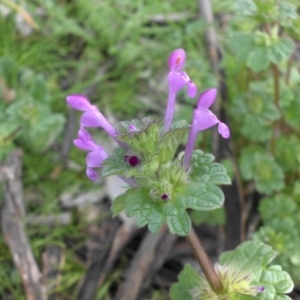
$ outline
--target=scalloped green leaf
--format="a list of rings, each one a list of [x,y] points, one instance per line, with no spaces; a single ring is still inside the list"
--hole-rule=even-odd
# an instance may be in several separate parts
[[[249,288],[264,287],[264,291],[256,293],[256,296],[242,293],[243,287],[241,291],[228,289],[228,294],[222,294],[222,299],[239,300],[252,300],[257,299],[268,300],[291,299],[285,294],[292,291],[294,285],[290,277],[279,265],[267,266],[276,257],[276,252],[270,246],[258,241],[247,241],[238,246],[235,250],[229,251],[221,255],[219,261],[224,267],[226,271],[222,280],[223,284],[225,283],[227,288],[231,285],[238,289],[236,279],[232,274],[238,274],[244,278],[250,277]],[[170,296],[172,300],[183,299],[189,300],[196,299],[191,295],[196,294],[206,294],[208,299],[219,299],[215,292],[209,291],[205,278],[201,276],[191,267],[186,265],[184,269],[180,274],[178,278],[179,281],[172,286],[170,290]],[[200,291],[203,286],[204,290]],[[227,274],[227,279],[225,274]]]
[[[218,163],[212,163],[208,165],[202,165],[198,164],[197,167],[193,167],[191,174],[191,176],[193,180],[200,183],[220,185],[224,185],[231,184],[231,181],[224,166]]]
[[[126,149],[119,147],[118,147],[114,149],[112,153],[107,159],[103,161],[102,166],[103,166],[102,171],[102,176],[104,177],[112,175],[116,175],[123,174],[128,172],[132,169],[129,165],[124,162],[124,157],[126,153]]]
[[[121,212],[126,209],[126,198],[125,194],[121,194],[123,195],[118,196],[114,201],[111,207],[112,213],[112,217],[114,218]]]
[[[171,124],[170,128],[171,132],[173,130],[180,129],[189,128],[190,126],[187,122],[186,120],[180,120],[178,121],[177,121]]]
[[[147,163],[142,166],[142,174],[145,175],[154,173],[159,167],[159,157],[160,156],[156,155],[152,157],[151,161]]]
[[[260,150],[253,151],[253,148],[250,147],[243,150],[240,159],[240,166],[242,177],[247,180],[254,179],[257,190],[261,193],[270,194],[275,191],[279,191],[283,189],[285,185],[284,180],[284,174],[281,167],[278,165],[273,157],[265,153]]]
[[[224,201],[224,195],[221,189],[216,186],[212,185],[207,185],[200,183],[190,183],[187,187],[183,194],[176,197],[178,206],[182,205],[182,207],[194,209],[199,210],[210,210],[214,209],[219,208],[223,205]]]
[[[204,165],[208,165],[214,161],[214,157],[212,154],[204,153],[203,151],[199,150],[195,150],[192,155],[191,164],[192,168],[196,170],[200,167]]]
[[[262,268],[264,268],[276,257],[276,252],[269,246],[261,242],[257,241],[247,241],[238,246],[236,249],[224,253],[220,256],[219,260],[222,265],[226,265],[235,266],[237,270],[245,272],[245,274],[251,274],[254,280],[258,282],[262,272]]]
[[[281,38],[270,48],[269,55],[270,61],[276,64],[279,64],[281,61],[286,60],[288,59],[293,52],[295,47],[295,45],[292,40],[291,40],[287,38]]]
[[[158,142],[160,127],[160,120],[151,120],[151,122],[146,124],[148,126],[144,129],[142,125],[141,131],[135,131],[126,135],[118,136],[118,139],[128,144],[133,152],[141,153],[143,156],[143,158],[147,160],[157,153],[158,146]]]
[[[157,233],[165,221],[165,217],[162,212],[161,204],[152,200],[149,194],[150,193],[149,189],[145,188],[133,188],[126,191],[124,195],[126,203],[126,212],[128,217],[132,217],[132,216],[136,215],[137,225],[141,227],[147,224],[150,231],[154,233]]]
[[[275,265],[268,267],[266,266],[276,257],[276,252],[270,246],[258,241],[247,241],[240,245],[235,250],[229,251],[221,255],[220,260],[221,264],[236,268],[236,270],[250,275],[253,283],[258,286],[262,286],[266,289],[262,292],[257,294],[256,298],[265,300],[276,299],[291,299],[284,294],[292,292],[294,284],[288,273],[282,270],[282,266]]]
[[[254,51],[251,52],[247,58],[247,66],[253,70],[255,72],[259,72],[267,69],[269,66],[270,65],[269,52],[267,48],[260,47],[256,47]]]
[[[293,199],[292,199],[288,196],[283,194],[279,194],[269,198],[265,198],[260,200],[259,207],[259,211],[262,218],[264,222],[266,222],[276,218],[282,219],[282,218],[293,215],[297,210],[297,208],[296,204]]]
[[[185,236],[186,235],[190,232],[191,226],[191,220],[187,212],[183,209],[182,210],[178,209],[175,215],[171,216],[167,216],[167,223],[171,233]]]
[[[264,285],[265,291],[259,295],[259,299],[266,300],[272,299],[276,300],[287,299],[292,299],[284,294],[289,293],[293,290],[294,285],[288,273],[282,270],[281,266],[275,265],[263,270],[260,278],[260,282]]]
[[[191,292],[192,289],[198,286],[199,282],[201,279],[197,271],[191,266],[187,264],[186,264],[181,272],[178,277],[178,282],[172,285],[171,289],[170,290],[170,294],[171,300],[193,300]]]
[[[287,136],[282,135],[280,136],[276,139],[275,148],[275,154],[276,158],[286,172],[290,172],[294,173],[298,172],[300,165],[300,155],[299,151],[300,147],[300,142],[299,138],[295,135],[291,134]]]

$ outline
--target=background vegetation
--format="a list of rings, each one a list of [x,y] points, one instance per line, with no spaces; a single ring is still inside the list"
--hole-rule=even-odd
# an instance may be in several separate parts
[[[120,121],[152,114],[162,116],[167,99],[167,56],[175,48],[185,48],[188,57],[185,69],[200,90],[217,86],[226,86],[226,96],[222,95],[222,113],[228,118],[232,134],[230,151],[223,161],[234,179],[240,202],[239,214],[243,216],[241,224],[241,238],[261,239],[280,253],[277,260],[292,276],[296,284],[300,285],[300,179],[299,175],[300,159],[299,153],[300,139],[300,62],[299,45],[300,35],[299,0],[279,1],[239,0],[211,1],[216,19],[214,25],[219,37],[218,44],[222,55],[218,73],[211,67],[204,33],[209,26],[199,16],[199,8],[196,1],[135,1],[131,0],[77,1],[57,0],[16,2],[24,11],[17,10],[10,0],[1,0],[0,5],[0,160],[4,161],[8,153],[17,147],[24,150],[24,176],[25,199],[28,213],[44,215],[63,212],[61,196],[72,189],[84,191],[100,189],[85,178],[84,154],[74,147],[70,147],[70,140],[77,134],[69,125],[79,118],[66,107],[65,98],[70,93],[84,93],[103,111]],[[74,208],[71,221],[67,226],[27,225],[27,232],[36,258],[40,260],[46,245],[55,244],[65,248],[66,258],[60,289],[61,297],[73,300],[78,283],[85,271],[85,264],[79,252],[86,238],[85,229],[87,224]],[[19,274],[13,266],[11,255],[0,235],[0,294],[3,299],[25,299]],[[227,218],[224,209],[206,215],[196,213],[192,215],[196,223],[208,222],[212,225],[224,226]],[[191,119],[195,102],[181,93],[179,97],[177,119]],[[96,299],[110,299],[109,287],[120,278],[121,270],[117,269],[99,291]],[[212,133],[205,133],[199,140],[200,149],[212,151]],[[249,228],[252,215],[256,221],[254,230]],[[25,19],[27,11],[33,19]],[[106,141],[100,132],[98,138]]]

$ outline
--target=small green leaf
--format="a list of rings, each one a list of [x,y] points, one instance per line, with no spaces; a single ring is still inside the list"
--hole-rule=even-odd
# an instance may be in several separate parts
[[[237,60],[243,62],[247,61],[247,59],[252,50],[256,47],[253,34],[245,33],[237,33],[230,35],[228,39],[228,45],[233,52],[235,53]]]
[[[186,235],[190,232],[191,226],[191,220],[189,216],[185,210],[182,210],[178,209],[176,215],[172,216],[167,216],[167,223],[169,227],[171,233],[185,236]]]
[[[118,136],[118,139],[128,144],[133,152],[141,153],[144,160],[150,160],[153,155],[157,154],[158,146],[158,141],[161,121],[154,119],[145,124],[145,126],[141,126],[141,131],[135,131],[130,133],[126,135]]]
[[[196,182],[209,184],[222,185],[231,184],[231,181],[224,166],[218,163],[212,163],[208,165],[197,165],[199,166],[193,168],[191,174],[191,176]]]
[[[189,128],[187,127],[185,128],[180,128],[169,131],[164,134],[161,138],[159,142],[159,155],[160,163],[164,164],[171,160],[174,156],[180,143],[181,143],[184,136],[188,130]]]
[[[269,198],[265,198],[261,200],[260,199],[259,210],[260,214],[264,222],[270,221],[270,220],[278,218],[281,219],[285,217],[290,216],[297,211],[297,207],[295,202],[288,196],[283,194],[279,194]]]
[[[126,151],[124,148],[118,147],[113,150],[113,152],[107,159],[103,161],[102,166],[103,164],[102,172],[102,176],[104,177],[112,175],[123,174],[130,171],[132,169],[129,165],[125,163],[124,158]]]
[[[221,189],[213,185],[207,185],[199,183],[190,183],[187,187],[183,195],[178,197],[177,203],[180,202],[184,203],[183,207],[199,210],[210,210],[218,208],[222,206],[224,202],[224,195]]]
[[[114,218],[121,212],[126,209],[126,198],[125,194],[121,194],[123,195],[118,196],[114,201],[111,208],[112,212],[112,217]]]
[[[273,157],[265,153],[261,150],[255,150],[251,147],[243,149],[240,161],[240,166],[242,177],[247,180],[254,179],[256,186],[257,190],[262,193],[270,194],[274,191],[281,191],[284,187],[284,174],[280,166],[278,165]]]
[[[286,172],[290,172],[294,174],[294,173],[298,172],[300,164],[300,155],[299,151],[300,147],[300,142],[299,138],[295,135],[291,134],[287,136],[283,135],[279,136],[276,140],[275,148],[275,152],[276,158],[282,167]]]
[[[238,270],[242,271],[246,274],[251,274],[254,281],[259,281],[261,275],[262,269],[266,267],[276,256],[276,252],[269,246],[261,242],[255,241],[247,241],[238,246],[235,250],[228,251],[222,254],[219,260],[222,265],[235,266]]]
[[[186,120],[179,120],[181,121],[177,121],[171,124],[170,129],[172,131],[178,129],[182,129],[189,128],[190,126],[187,122]]]
[[[142,166],[142,175],[146,175],[151,174],[157,171],[159,167],[159,157],[160,156],[156,155],[152,157],[151,161],[147,163]]]
[[[258,47],[256,49],[250,53],[247,59],[247,66],[251,68],[253,71],[258,73],[259,72],[265,70],[269,67],[270,63],[269,57],[269,53],[268,48]]]
[[[269,246],[257,241],[248,241],[243,243],[234,250],[222,254],[220,258],[221,265],[217,269],[224,288],[225,288],[220,298],[234,300],[253,300],[257,299],[268,300],[291,299],[284,294],[292,291],[293,287],[293,283],[290,277],[279,265],[267,266],[276,256],[276,252]],[[218,295],[211,289],[204,275],[200,275],[194,270],[190,266],[186,265],[184,269],[180,274],[178,278],[179,282],[175,283],[171,288],[170,293],[171,300],[214,299],[219,299]],[[256,291],[258,287],[263,287],[264,291],[260,292]]]
[[[290,299],[290,297],[282,294],[290,293],[293,289],[294,285],[288,273],[282,270],[281,266],[277,265],[268,268],[262,271],[262,274],[260,280],[261,283],[264,284],[265,290],[260,296],[260,299],[264,300],[273,299]]]
[[[274,299],[290,299],[287,295],[283,295],[292,291],[294,285],[288,273],[282,270],[281,266],[275,265],[268,267],[266,266],[276,257],[276,252],[269,246],[257,241],[249,241],[243,243],[234,250],[233,251],[229,251],[221,255],[220,262],[224,265],[231,266],[235,266],[236,270],[239,270],[245,274],[249,274],[253,282],[257,286],[262,286],[266,289],[257,295],[257,298],[265,300]]]
[[[165,220],[160,203],[156,202],[150,197],[149,193],[150,193],[149,189],[145,188],[133,188],[126,191],[124,195],[126,203],[126,212],[128,217],[136,216],[138,226],[143,226],[147,224],[150,231],[156,233],[159,231]]]
[[[181,272],[178,277],[178,282],[172,285],[172,286],[170,290],[170,294],[171,300],[193,300],[192,296],[191,291],[193,288],[198,287],[199,283],[201,279],[197,271],[193,269],[190,265],[186,264]]]
[[[283,60],[287,60],[293,52],[295,47],[293,41],[287,38],[280,38],[275,44],[270,47],[269,52],[269,57],[270,61],[276,64],[278,64],[282,62]]]

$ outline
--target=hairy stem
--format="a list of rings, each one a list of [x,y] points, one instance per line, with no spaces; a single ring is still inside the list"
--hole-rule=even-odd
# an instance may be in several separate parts
[[[191,228],[191,230],[187,236],[186,235],[186,239],[192,249],[195,256],[202,269],[202,270],[208,281],[211,287],[215,292],[219,294],[223,291],[223,286],[210,260],[203,246],[193,228]]]

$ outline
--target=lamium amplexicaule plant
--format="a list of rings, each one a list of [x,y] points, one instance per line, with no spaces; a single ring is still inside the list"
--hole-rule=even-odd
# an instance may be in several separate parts
[[[207,211],[222,207],[224,200],[223,192],[217,185],[230,184],[230,180],[224,167],[220,163],[215,163],[213,155],[194,149],[198,133],[217,125],[219,134],[224,138],[230,138],[230,131],[227,125],[221,122],[210,109],[217,96],[217,90],[212,88],[200,93],[193,115],[192,125],[188,124],[184,121],[172,122],[174,113],[176,93],[187,86],[187,95],[193,99],[197,94],[197,87],[183,69],[185,61],[185,51],[177,48],[169,57],[169,72],[168,77],[169,93],[164,120],[153,117],[148,117],[138,120],[123,121],[114,128],[98,109],[83,95],[71,95],[66,98],[68,104],[75,109],[82,111],[78,136],[74,141],[75,146],[87,152],[86,161],[86,176],[94,182],[98,177],[98,168],[102,169],[102,176],[118,175],[128,186],[127,191],[115,199],[111,209],[114,217],[125,210],[128,217],[135,216],[138,227],[148,225],[150,232],[157,233],[166,222],[171,233],[186,237],[202,269],[201,275],[188,264],[179,276],[179,281],[172,286],[169,297],[174,300],[210,300],[291,299],[285,295],[293,290],[293,283],[289,275],[278,265],[267,266],[276,257],[276,252],[269,246],[259,241],[248,241],[243,243],[234,250],[223,253],[217,263],[213,266],[193,228],[187,210]],[[117,147],[109,154],[95,142],[86,127],[100,127],[117,143]],[[187,135],[185,152],[178,152],[179,145],[183,143]]]

